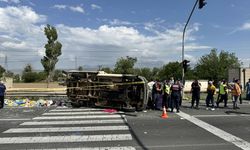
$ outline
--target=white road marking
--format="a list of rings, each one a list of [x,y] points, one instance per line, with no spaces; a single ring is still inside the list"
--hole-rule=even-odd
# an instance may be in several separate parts
[[[202,128],[219,137],[227,141],[244,150],[250,150],[250,143],[242,139],[224,131],[203,121],[187,114],[183,112],[179,112],[181,113],[176,113],[180,116],[193,123]]]
[[[42,121],[26,122],[25,122],[20,125],[70,125],[77,124],[75,125],[80,124],[98,124],[113,123],[113,124],[118,123],[125,123],[123,119],[113,119],[111,120],[87,120],[71,121]]]
[[[0,144],[23,144],[28,143],[32,144],[39,143],[56,143],[75,142],[85,142],[104,141],[117,141],[132,140],[132,138],[131,134],[109,134],[105,135],[83,135],[85,136],[79,135],[61,136],[48,136],[44,137],[38,136],[40,137],[1,137],[0,140]]]
[[[5,118],[7,119],[0,119],[0,121],[18,121],[29,120],[33,120],[30,118],[21,118],[15,119],[11,119]]]
[[[250,114],[232,114],[230,115],[193,115],[193,117],[199,117],[197,118],[208,117],[234,117],[238,116],[249,117],[250,115]]]
[[[193,117],[232,117],[237,116],[239,115],[193,115]]]
[[[81,116],[56,116],[40,117],[36,117],[32,119],[35,120],[57,120],[64,119],[62,120],[73,119],[92,119],[107,118],[123,118],[123,115],[115,115],[109,114],[111,115],[97,115]]]
[[[112,113],[100,111],[96,111],[92,112],[57,112],[53,113],[55,112],[46,113],[42,114],[48,116],[59,115],[84,115],[99,114],[115,114],[118,112]],[[122,112],[119,112],[120,115]]]
[[[129,130],[128,126],[124,126],[124,125],[122,126],[101,126],[83,127],[61,127],[43,128],[12,128],[5,131],[2,133],[45,133],[50,132],[48,133],[55,132],[70,132],[93,131],[112,131],[116,130],[117,131],[125,130]]]
[[[124,147],[88,147],[74,148],[63,148],[49,149],[31,149],[34,150],[137,150],[133,147],[131,146],[128,146]],[[27,150],[32,150],[30,149],[29,149]]]

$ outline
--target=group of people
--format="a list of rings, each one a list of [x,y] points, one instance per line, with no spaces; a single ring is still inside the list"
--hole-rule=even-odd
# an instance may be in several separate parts
[[[170,80],[166,80],[162,83],[157,80],[158,81],[155,81],[152,87],[152,106],[150,106],[154,109],[160,109],[164,107],[167,109],[170,108],[172,113],[173,112],[175,108],[177,113],[178,113],[180,109],[180,107],[182,100],[182,92],[183,86],[180,80],[174,80],[172,77]]]
[[[151,86],[152,86],[151,92],[152,91],[151,99],[151,103],[150,107],[154,109],[161,109],[165,107],[167,110],[168,108],[173,112],[175,108],[177,113],[179,112],[182,101],[182,95],[183,85],[180,80],[174,80],[173,77],[172,78],[163,82],[157,81],[152,82]],[[212,109],[210,110],[215,110],[216,106],[217,108],[221,107],[219,106],[223,101],[224,105],[224,109],[228,107],[228,97],[230,93],[231,93],[233,105],[233,109],[239,109],[238,104],[239,102],[242,103],[241,95],[242,93],[242,87],[239,79],[235,79],[234,81],[229,83],[225,80],[224,79],[219,82],[218,87],[219,90],[217,91],[213,81],[208,81],[207,92],[206,90],[207,94],[205,101],[206,108],[207,110]],[[194,80],[191,85],[191,91],[192,97],[191,104],[191,108],[194,108],[199,109],[201,86],[200,82],[198,80]],[[249,80],[246,84],[246,98],[250,98],[250,78]],[[218,95],[216,100],[216,95]]]
[[[206,109],[212,108],[211,109],[211,110],[215,110],[215,105],[216,103],[216,107],[219,108],[220,103],[224,102],[224,108],[226,108],[228,107],[227,102],[228,104],[228,95],[230,94],[229,92],[230,90],[232,95],[233,109],[239,109],[238,104],[238,102],[242,103],[241,95],[242,91],[242,86],[240,85],[240,81],[241,80],[237,79],[232,82],[233,83],[229,83],[225,80],[220,81],[218,87],[219,89],[218,94],[216,102],[215,102],[214,98],[217,92],[214,84],[213,81],[208,81],[207,93],[206,102]],[[200,94],[201,84],[197,81],[199,80],[195,80],[191,85],[192,99],[191,104],[191,108],[197,108],[198,109],[199,108]],[[249,90],[250,90],[250,78],[249,80],[249,88],[246,89]],[[194,106],[194,105],[195,101],[196,103],[195,107]]]

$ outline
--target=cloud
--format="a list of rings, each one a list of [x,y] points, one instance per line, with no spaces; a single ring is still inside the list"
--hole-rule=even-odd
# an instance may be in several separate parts
[[[80,6],[70,6],[69,9],[75,12],[85,13],[84,9]]]
[[[240,30],[250,30],[250,22],[247,22],[243,24],[239,29]]]
[[[133,23],[126,21],[122,21],[118,19],[114,19],[108,22],[110,23],[108,24],[116,26],[127,25],[133,25]]]
[[[245,31],[250,30],[250,22],[246,22],[239,27],[235,29],[231,32],[228,34],[232,34],[239,31]]]
[[[8,56],[8,62],[10,63],[9,67],[20,67],[23,65],[18,62],[28,63],[30,58],[34,59],[34,57],[30,57],[31,55],[36,56],[38,55],[38,49],[40,49],[46,41],[43,31],[43,25],[40,25],[46,22],[47,18],[46,16],[37,14],[32,8],[25,6],[13,7],[15,6],[8,6],[4,8],[0,6],[0,31],[1,29],[0,38],[0,48],[3,54]],[[36,60],[40,60],[37,57]]]
[[[145,66],[152,67],[160,67],[160,65],[169,61],[181,60],[181,43],[183,26],[180,23],[172,27],[167,27],[159,29],[157,23],[147,24],[148,32],[152,32],[154,34],[145,34],[142,29],[135,26],[129,26],[136,24],[127,21],[113,20],[113,24],[104,24],[96,28],[78,27],[73,27],[62,24],[55,25],[58,32],[58,39],[62,44],[62,56],[59,57],[57,68],[75,68],[75,61],[77,57],[78,66],[94,66],[103,65],[110,66],[114,65],[118,58],[127,56],[136,57],[138,58],[138,64],[141,68]],[[43,30],[47,20],[46,16],[37,13],[31,8],[26,6],[14,7],[9,6],[4,8],[0,8],[0,49],[4,49],[4,54],[8,55],[9,67],[23,69],[24,64],[31,63],[35,69],[43,69],[40,60],[44,54],[44,45],[46,44],[47,40],[44,34]],[[185,50],[190,51],[195,51],[209,48],[207,46],[199,45],[195,35],[199,30],[199,24],[191,24],[186,32],[185,43]],[[146,24],[140,23],[139,25],[145,27]]]
[[[157,34],[149,36],[141,34],[136,28],[123,26],[117,26],[103,25],[96,29],[85,28],[81,27],[72,27],[61,24],[56,27],[59,31],[59,36],[64,46],[63,59],[73,54],[83,60],[83,64],[89,64],[90,60],[92,65],[97,65],[101,63],[109,64],[110,65],[115,63],[117,59],[121,57],[127,56],[138,57],[138,64],[153,64],[161,62],[163,63],[167,62],[166,58],[170,56],[174,56],[174,58],[178,60],[181,55],[181,50],[182,28],[176,27],[178,28],[168,29],[163,32],[158,32]],[[206,49],[211,48],[208,46],[202,46],[192,41],[196,40],[192,34],[198,31],[196,26],[194,25],[188,32],[186,39],[186,45],[185,47],[187,51],[192,51]]]
[[[84,8],[83,10],[82,6],[68,6],[60,4],[57,4],[52,7],[60,10],[64,10],[68,9],[74,12],[85,13]]]
[[[20,3],[20,0],[0,0],[0,2],[12,3],[16,3],[16,4]]]
[[[56,4],[58,5],[54,5],[53,7],[59,9],[66,9],[67,6],[66,5],[62,5]]]
[[[102,9],[99,5],[93,4],[91,4],[91,9],[96,10],[102,10]]]

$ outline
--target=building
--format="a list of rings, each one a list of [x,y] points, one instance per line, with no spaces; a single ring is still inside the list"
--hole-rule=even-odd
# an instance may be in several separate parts
[[[231,82],[234,80],[232,79],[240,79],[241,85],[243,86],[243,90],[245,90],[245,87],[246,83],[250,77],[250,68],[238,68],[234,69],[229,69],[228,72],[228,81]]]

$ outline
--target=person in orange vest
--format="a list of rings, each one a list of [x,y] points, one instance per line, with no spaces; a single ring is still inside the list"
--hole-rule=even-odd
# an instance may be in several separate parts
[[[207,111],[209,109],[209,105],[211,102],[211,110],[215,110],[214,105],[214,96],[216,93],[216,88],[213,84],[213,81],[209,81],[208,84],[207,90],[206,105],[207,109],[206,107]]]
[[[233,105],[233,109],[239,109],[238,105],[238,101],[241,94],[240,81],[239,79],[236,79],[234,85],[232,89],[232,93]]]

